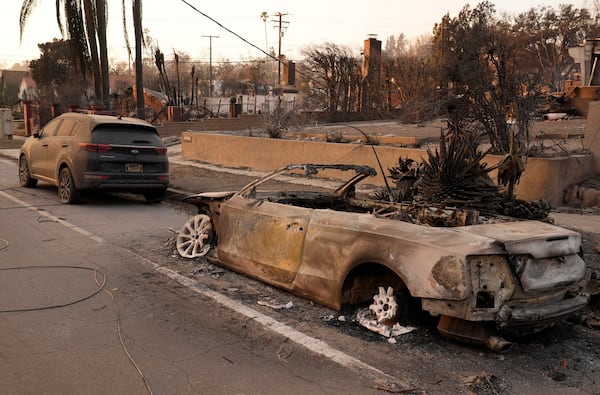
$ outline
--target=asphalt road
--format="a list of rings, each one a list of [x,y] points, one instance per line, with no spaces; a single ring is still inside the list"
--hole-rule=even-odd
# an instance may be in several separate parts
[[[55,188],[41,183],[35,190],[18,187],[16,164],[0,160],[0,372],[0,394],[144,394],[238,394],[377,393],[372,378],[324,357],[253,320],[224,306],[213,298],[185,287],[158,271],[152,260],[130,251],[128,246],[142,240],[162,241],[168,238],[170,227],[179,228],[189,215],[178,206],[167,203],[150,205],[135,197],[109,195],[89,198],[81,205],[70,206],[59,203]]]

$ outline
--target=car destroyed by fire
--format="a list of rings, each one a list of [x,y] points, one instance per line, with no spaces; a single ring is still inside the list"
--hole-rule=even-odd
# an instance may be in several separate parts
[[[486,345],[499,351],[511,343],[501,338],[501,333],[524,335],[542,330],[585,307],[590,297],[583,291],[586,275],[586,266],[581,255],[581,236],[577,233],[539,220],[500,220],[479,215],[477,211],[434,207],[428,205],[387,201],[376,197],[358,184],[378,174],[372,167],[346,164],[334,165],[299,164],[289,165],[251,183],[236,192],[199,193],[185,199],[198,207],[198,214],[190,219],[177,234],[177,248],[181,256],[191,258],[202,256],[214,248],[214,258],[218,264],[337,310],[342,307],[369,304],[377,325],[389,325],[390,321],[401,321],[409,317],[412,308],[438,318],[438,331],[447,337]],[[272,187],[269,183],[284,175],[296,178],[313,176],[318,173],[346,176],[347,181],[332,192],[310,191],[304,186],[293,192]],[[445,226],[435,226],[442,217]]]

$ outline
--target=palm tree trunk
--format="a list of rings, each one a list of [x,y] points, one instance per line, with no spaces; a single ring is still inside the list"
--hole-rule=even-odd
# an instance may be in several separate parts
[[[142,16],[141,18],[142,10],[142,0],[133,0],[133,13],[134,23],[135,45],[136,56],[135,59],[136,81],[137,109],[137,117],[141,119],[145,119],[144,94],[143,85],[142,40]]]
[[[96,22],[97,18],[96,14],[96,10],[91,0],[84,0],[84,15],[86,23],[86,32],[91,62],[92,75],[94,87],[94,92],[96,99],[101,101],[103,100],[102,87],[102,77],[100,67],[96,34],[97,33],[96,26]]]
[[[104,106],[107,110],[111,108],[110,95],[109,66],[107,50],[106,25],[107,16],[106,1],[104,0],[96,0],[97,24],[97,30],[100,53],[100,70],[102,86],[102,95]]]

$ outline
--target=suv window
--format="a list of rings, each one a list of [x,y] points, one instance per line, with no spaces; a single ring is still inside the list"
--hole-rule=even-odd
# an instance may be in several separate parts
[[[55,136],[57,132],[58,127],[60,126],[63,120],[61,119],[57,119],[50,121],[42,130],[40,134],[41,137],[48,137]]]
[[[74,132],[79,125],[80,124],[76,121],[72,119],[65,119],[58,130],[57,136],[70,136],[74,134],[73,132]]]
[[[101,125],[92,131],[92,142],[96,143],[105,144],[132,145],[145,145],[162,146],[162,141],[155,129],[125,125]]]

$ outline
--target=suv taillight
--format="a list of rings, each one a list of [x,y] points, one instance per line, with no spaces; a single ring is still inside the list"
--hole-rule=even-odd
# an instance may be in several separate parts
[[[160,155],[165,155],[167,152],[167,148],[165,147],[155,147],[154,150]]]
[[[94,152],[103,153],[109,152],[112,148],[113,147],[109,144],[104,144],[84,143],[79,143],[79,146],[84,149],[90,152]]]

